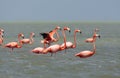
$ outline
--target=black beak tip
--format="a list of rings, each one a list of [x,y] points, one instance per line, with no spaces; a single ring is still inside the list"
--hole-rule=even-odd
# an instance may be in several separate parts
[[[69,30],[69,34],[71,31],[72,30]]]
[[[59,29],[62,30],[62,28]]]

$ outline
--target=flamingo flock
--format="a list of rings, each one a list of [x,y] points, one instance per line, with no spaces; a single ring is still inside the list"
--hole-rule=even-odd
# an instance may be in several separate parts
[[[43,40],[40,40],[41,44],[43,44],[43,46],[41,47],[39,46],[35,48],[31,49],[31,52],[37,54],[46,54],[50,53],[51,55],[52,56],[58,52],[60,52],[64,50],[65,50],[65,54],[67,49],[72,49],[77,47],[76,36],[77,33],[81,33],[80,34],[83,32],[79,29],[75,29],[73,35],[74,33],[73,38],[73,42],[67,41],[66,33],[67,31],[69,32],[72,30],[69,27],[65,26],[62,28],[60,26],[56,26],[54,29],[49,32],[42,32],[38,34],[41,36],[42,36]],[[33,32],[30,33],[30,37],[28,38],[24,38],[24,34],[23,33],[19,33],[18,36],[18,41],[13,41],[6,44],[3,44],[4,40],[4,29],[0,28],[0,46],[3,46],[5,48],[10,48],[12,52],[14,49],[15,48],[22,48],[23,46],[24,45],[29,44],[27,45],[32,45],[34,42],[35,33]],[[77,53],[74,55],[75,57],[84,58],[90,57],[96,53],[96,41],[97,37],[100,38],[100,35],[98,33],[99,29],[95,28],[93,32],[93,33],[92,37],[86,39],[85,42],[91,44],[92,44],[93,48],[92,50],[87,50],[81,51]],[[61,36],[63,40],[63,42],[64,43],[60,44],[55,43],[58,42],[60,37],[59,32],[58,34],[58,30],[60,30],[63,36]]]

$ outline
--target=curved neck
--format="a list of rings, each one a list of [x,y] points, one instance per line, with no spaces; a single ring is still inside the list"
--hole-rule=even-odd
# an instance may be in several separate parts
[[[20,37],[22,36],[18,35],[18,37],[19,47],[17,48],[21,48],[22,46],[21,38]]]
[[[76,32],[74,30],[74,42],[73,46],[75,49],[76,45]]]
[[[96,47],[95,42],[91,43],[93,44],[93,51],[95,54],[96,50]]]
[[[93,41],[96,41],[96,32],[98,31],[94,30],[93,37]]]
[[[59,32],[56,32],[57,40],[58,41],[60,37],[58,33]]]
[[[64,45],[65,43],[64,48],[66,48],[66,39],[65,30],[63,28],[62,32],[64,39]]]
[[[33,37],[32,33],[31,35],[30,33],[30,38],[31,44],[34,42]]]

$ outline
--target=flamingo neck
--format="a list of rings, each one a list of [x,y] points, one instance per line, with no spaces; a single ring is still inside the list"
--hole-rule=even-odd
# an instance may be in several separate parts
[[[73,48],[77,47],[76,46],[76,32],[74,32],[74,41]]]
[[[96,40],[96,35],[97,31],[95,30],[94,29],[93,38],[94,43]]]
[[[18,48],[21,48],[22,46],[22,42],[20,37],[22,37],[18,35],[18,40],[19,44]]]
[[[96,51],[96,46],[94,41],[93,46],[93,53],[97,52]]]
[[[65,43],[64,48],[66,48],[66,37],[65,30],[63,28],[62,32],[64,39],[64,45]]]
[[[58,32],[56,31],[57,40],[55,41],[58,41],[60,37],[59,36]]]
[[[34,42],[32,33],[30,36],[31,45],[33,42]]]

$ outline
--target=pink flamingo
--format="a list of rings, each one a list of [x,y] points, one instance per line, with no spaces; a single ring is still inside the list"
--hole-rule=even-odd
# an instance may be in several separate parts
[[[91,43],[95,42],[97,37],[100,38],[100,35],[95,33],[99,31],[100,30],[96,29],[95,28],[94,33],[92,38],[87,38],[85,41],[85,42],[90,43]]]
[[[3,43],[3,36],[4,30],[2,29],[0,29],[0,45],[4,44]]]
[[[22,47],[22,43],[20,37],[23,37],[24,39],[24,35],[21,33],[19,33],[18,36],[18,42],[10,42],[5,45],[5,47],[13,49],[12,50],[12,52],[14,48],[21,48]]]
[[[68,49],[68,48],[76,48],[76,34],[77,32],[82,33],[81,30],[78,29],[74,30],[74,43],[71,42],[66,42],[66,39],[65,40],[66,43],[63,43],[61,46],[63,46],[66,45],[66,49]],[[65,37],[66,38],[66,37]],[[66,52],[66,51],[65,52]]]
[[[58,25],[57,27],[48,33],[41,33],[39,34],[43,36],[43,40],[40,42],[44,44],[44,49],[46,46],[46,44],[50,45],[50,43],[55,42],[57,42],[59,40],[59,36],[57,30],[61,30],[61,29]],[[54,35],[56,32],[57,40],[55,37],[54,39]]]
[[[49,53],[47,52],[51,53],[51,57],[53,54],[54,53],[55,53],[59,51],[61,51],[65,49],[66,45],[62,46],[58,44],[53,44],[55,45],[52,45],[42,51],[45,53]],[[64,29],[62,31],[64,39],[64,44],[65,42],[65,32],[64,31],[66,30],[70,32],[70,28],[66,27],[64,27]]]
[[[42,51],[46,48],[41,47],[37,47],[35,48],[32,50],[30,50],[34,53],[39,54],[47,54]]]
[[[74,55],[81,58],[86,58],[91,56],[95,54],[96,50],[96,46],[95,43],[91,43],[93,44],[93,50],[92,51],[88,50],[82,51]]]
[[[30,33],[30,38],[26,38],[21,40],[22,44],[33,44],[34,41],[33,38],[35,35],[35,33],[33,32]]]
[[[4,44],[3,43],[3,37],[4,36],[0,35],[0,45]]]

